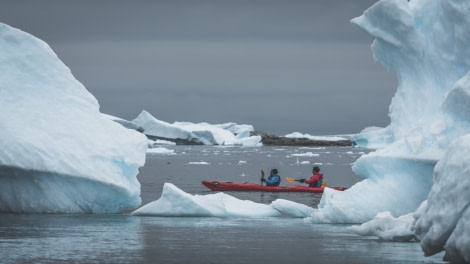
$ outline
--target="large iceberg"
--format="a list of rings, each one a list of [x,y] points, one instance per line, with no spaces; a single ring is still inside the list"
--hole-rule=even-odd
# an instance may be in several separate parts
[[[100,114],[98,102],[74,76],[46,43],[24,32],[4,24],[0,24],[0,189],[0,212],[55,213],[115,213],[127,208],[134,208],[140,205],[140,184],[137,179],[138,168],[144,165],[147,145],[145,136],[133,130],[127,129]]]
[[[389,112],[391,123],[387,128],[368,130],[352,138],[365,147],[370,143],[382,148],[358,159],[352,169],[366,179],[344,192],[325,191],[318,210],[312,213],[309,220],[317,222],[337,222],[362,223],[370,220],[384,212],[389,212],[394,217],[416,212],[416,235],[422,240],[421,245],[425,254],[430,255],[445,250],[447,259],[457,262],[470,262],[470,222],[468,206],[470,199],[465,188],[470,182],[468,175],[469,161],[465,159],[470,149],[470,136],[464,136],[470,132],[470,73],[470,14],[470,2],[465,0],[381,0],[365,11],[363,15],[351,21],[375,38],[372,47],[373,56],[386,68],[396,74],[398,82],[397,91],[391,102]]]

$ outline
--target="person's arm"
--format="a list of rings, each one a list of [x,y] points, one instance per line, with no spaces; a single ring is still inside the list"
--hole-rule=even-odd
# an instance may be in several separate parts
[[[319,179],[318,175],[313,175],[311,178],[304,181],[305,183],[309,184],[319,180]]]

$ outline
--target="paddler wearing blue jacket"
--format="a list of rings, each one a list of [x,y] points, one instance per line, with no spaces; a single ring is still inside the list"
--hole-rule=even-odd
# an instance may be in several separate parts
[[[272,169],[270,172],[270,176],[266,179],[262,178],[261,181],[266,183],[266,186],[279,186],[280,184],[281,179],[279,175],[278,174],[278,170],[276,169]]]

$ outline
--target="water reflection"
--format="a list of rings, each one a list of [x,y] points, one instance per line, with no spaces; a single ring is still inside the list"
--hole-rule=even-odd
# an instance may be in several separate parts
[[[55,263],[59,262],[90,263],[411,263],[428,262],[439,263],[442,256],[424,258],[418,243],[383,242],[371,237],[363,237],[352,234],[346,230],[347,225],[322,225],[307,223],[303,219],[283,217],[271,218],[169,217],[138,217],[127,215],[30,215],[0,214],[0,251],[2,255],[1,263]]]
[[[143,247],[140,229],[140,219],[127,215],[63,215],[47,214],[43,215],[33,214],[26,215],[10,214],[0,214],[0,251],[2,255],[2,262],[9,263],[55,263],[60,261],[71,262],[112,262],[116,263],[135,262],[141,260]]]

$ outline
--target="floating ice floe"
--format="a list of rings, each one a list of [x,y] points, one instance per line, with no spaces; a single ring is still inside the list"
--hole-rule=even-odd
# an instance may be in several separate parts
[[[185,192],[170,183],[164,183],[161,198],[143,206],[131,213],[132,215],[141,216],[178,217],[277,217],[281,216],[300,217],[307,217],[314,209],[305,205],[281,199],[276,200],[269,205],[254,202],[247,200],[241,200],[222,192],[204,195],[193,195]]]
[[[176,155],[175,151],[172,149],[167,149],[162,147],[159,147],[155,148],[151,148],[147,149],[147,153],[150,154],[161,154],[172,155]]]
[[[188,162],[188,165],[210,165],[210,163],[203,161],[199,161],[201,162]]]
[[[353,226],[348,228],[351,231],[357,234],[365,236],[376,236],[382,240],[391,241],[405,241],[416,240],[416,236],[413,228],[415,220],[412,213],[411,213],[397,217],[393,217],[389,212],[383,212],[378,214],[371,220],[367,222],[360,225]]]
[[[284,136],[284,137],[289,138],[304,138],[312,140],[323,141],[339,141],[348,140],[348,138],[347,137],[333,136],[315,136],[308,134],[303,134],[299,132],[294,132]]]
[[[234,197],[221,192],[207,195],[193,195],[186,193],[178,188],[174,185],[169,183],[164,183],[163,190],[160,199],[143,206],[132,213],[132,215],[162,216],[195,217],[268,217],[280,216],[279,212],[268,205],[261,204],[246,200],[240,200]]]
[[[297,157],[316,157],[320,156],[320,154],[311,152],[306,152],[304,153],[298,153],[290,154],[290,156]]]

